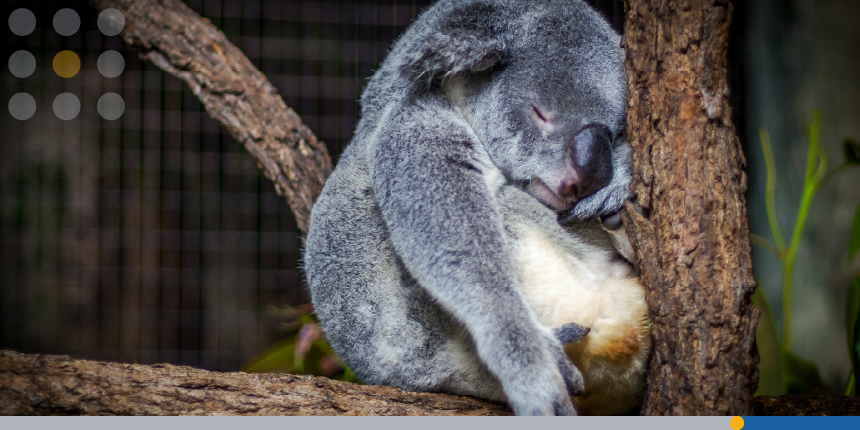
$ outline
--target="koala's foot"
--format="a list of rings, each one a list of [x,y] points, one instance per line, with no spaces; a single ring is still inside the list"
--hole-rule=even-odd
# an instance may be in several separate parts
[[[555,328],[554,327],[553,332],[556,338],[563,344],[570,344],[578,342],[584,338],[589,333],[591,329],[588,327],[583,326],[576,323],[569,323]]]

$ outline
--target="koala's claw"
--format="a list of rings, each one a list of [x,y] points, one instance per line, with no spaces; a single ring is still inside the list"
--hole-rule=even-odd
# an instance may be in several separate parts
[[[623,224],[620,213],[620,210],[600,217],[600,220],[603,226],[606,230],[613,231],[617,230],[622,227]]]
[[[573,396],[578,396],[584,394],[584,380],[578,368],[570,362],[566,355],[562,354],[559,358],[559,368],[561,372],[569,394]]]
[[[577,367],[569,360],[563,348],[556,346],[552,350],[556,362],[569,394],[575,396],[581,395],[584,391],[584,381],[581,373]],[[562,343],[574,343],[582,339],[591,329],[575,323],[569,323],[555,329],[553,333],[558,340]]]

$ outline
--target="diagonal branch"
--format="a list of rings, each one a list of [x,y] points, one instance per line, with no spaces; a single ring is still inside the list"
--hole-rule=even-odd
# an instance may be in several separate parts
[[[208,114],[219,123],[252,154],[268,179],[272,180],[278,193],[286,198],[295,215],[300,231],[307,232],[311,208],[332,168],[332,162],[324,144],[319,141],[294,111],[287,106],[273,85],[225,35],[179,0],[91,0],[91,4],[100,11],[107,8],[118,9],[125,17],[125,27],[121,35],[126,42],[140,50],[142,58],[149,60],[160,68],[187,83],[204,106]]]

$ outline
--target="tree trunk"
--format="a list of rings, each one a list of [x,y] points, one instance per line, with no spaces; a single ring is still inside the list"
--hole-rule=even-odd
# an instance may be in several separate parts
[[[279,195],[284,196],[294,213],[299,229],[306,233],[309,224],[311,208],[332,169],[331,159],[324,144],[320,142],[294,111],[287,106],[275,87],[223,33],[179,0],[90,0],[91,4],[99,11],[108,8],[118,9],[125,17],[125,27],[120,36],[129,44],[140,50],[142,58],[149,60],[163,70],[187,83],[204,106],[208,114],[220,124],[251,153],[268,179],[272,180]]]
[[[651,313],[654,350],[649,366],[648,383],[643,415],[741,415],[753,413],[753,394],[756,388],[758,356],[754,340],[759,311],[749,301],[756,284],[752,276],[747,214],[744,196],[746,189],[745,160],[731,120],[726,75],[726,52],[733,5],[725,0],[628,0],[624,40],[628,81],[628,136],[633,158],[633,188],[642,212],[628,203],[623,217],[637,255]]]

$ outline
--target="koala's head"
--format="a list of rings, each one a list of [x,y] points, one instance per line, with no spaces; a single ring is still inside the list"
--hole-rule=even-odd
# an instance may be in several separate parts
[[[406,78],[416,82],[416,90],[443,90],[470,124],[492,159],[510,182],[520,184],[537,199],[559,211],[571,209],[576,202],[606,186],[613,176],[612,150],[623,137],[626,86],[620,38],[600,14],[579,0],[532,0],[526,1],[448,0],[431,9],[432,17],[415,26],[419,35],[407,49],[401,72]]]

